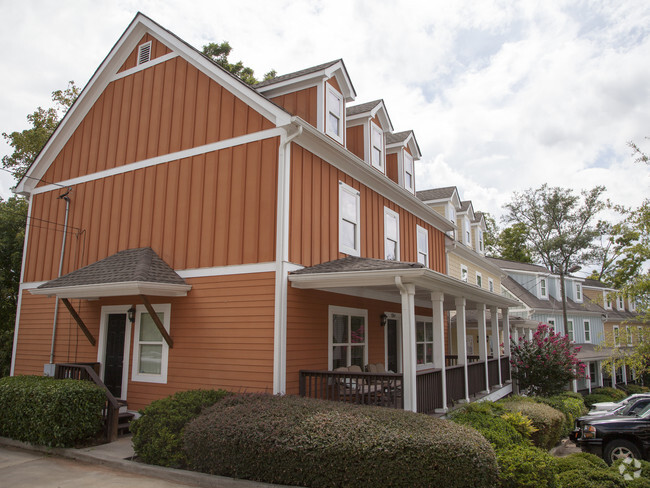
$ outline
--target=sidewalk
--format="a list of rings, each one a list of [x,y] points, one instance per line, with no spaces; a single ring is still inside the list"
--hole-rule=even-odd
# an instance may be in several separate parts
[[[108,444],[80,449],[66,448],[49,448],[41,446],[36,446],[0,436],[0,446],[8,447],[46,454],[79,461],[93,465],[105,466],[126,473],[157,478],[167,481],[204,488],[268,488],[281,486],[199,473],[195,472],[150,465],[133,461],[134,454],[130,436],[120,438],[116,441]]]

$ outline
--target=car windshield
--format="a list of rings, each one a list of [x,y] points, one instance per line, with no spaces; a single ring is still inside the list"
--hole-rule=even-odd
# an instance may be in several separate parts
[[[635,414],[639,417],[644,418],[650,418],[650,404],[649,404],[642,410]]]

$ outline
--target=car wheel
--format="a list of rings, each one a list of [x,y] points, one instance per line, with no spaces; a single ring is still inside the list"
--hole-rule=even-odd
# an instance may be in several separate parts
[[[606,448],[605,448],[603,457],[606,462],[611,465],[615,460],[631,457],[637,459],[641,459],[641,454],[637,446],[629,441],[620,439],[618,440],[614,440],[607,444]]]

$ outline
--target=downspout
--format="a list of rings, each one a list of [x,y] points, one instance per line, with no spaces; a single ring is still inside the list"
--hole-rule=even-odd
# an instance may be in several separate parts
[[[62,273],[66,243],[67,231],[67,227],[69,214],[70,198],[67,196],[73,188],[69,187],[67,192],[57,197],[57,199],[62,199],[66,201],[66,206],[64,224],[62,242],[60,260],[58,273],[57,277],[61,277]],[[54,352],[56,335],[59,300],[57,296],[55,304],[52,335],[50,358],[49,363],[53,365],[54,359]]]

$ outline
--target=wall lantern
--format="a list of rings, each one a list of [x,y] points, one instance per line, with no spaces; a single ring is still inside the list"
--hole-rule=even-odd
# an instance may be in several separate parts
[[[380,325],[383,327],[385,327],[387,323],[388,317],[384,312],[380,317]]]
[[[135,322],[135,318],[136,310],[133,306],[127,311],[127,315],[129,322],[133,323]]]

